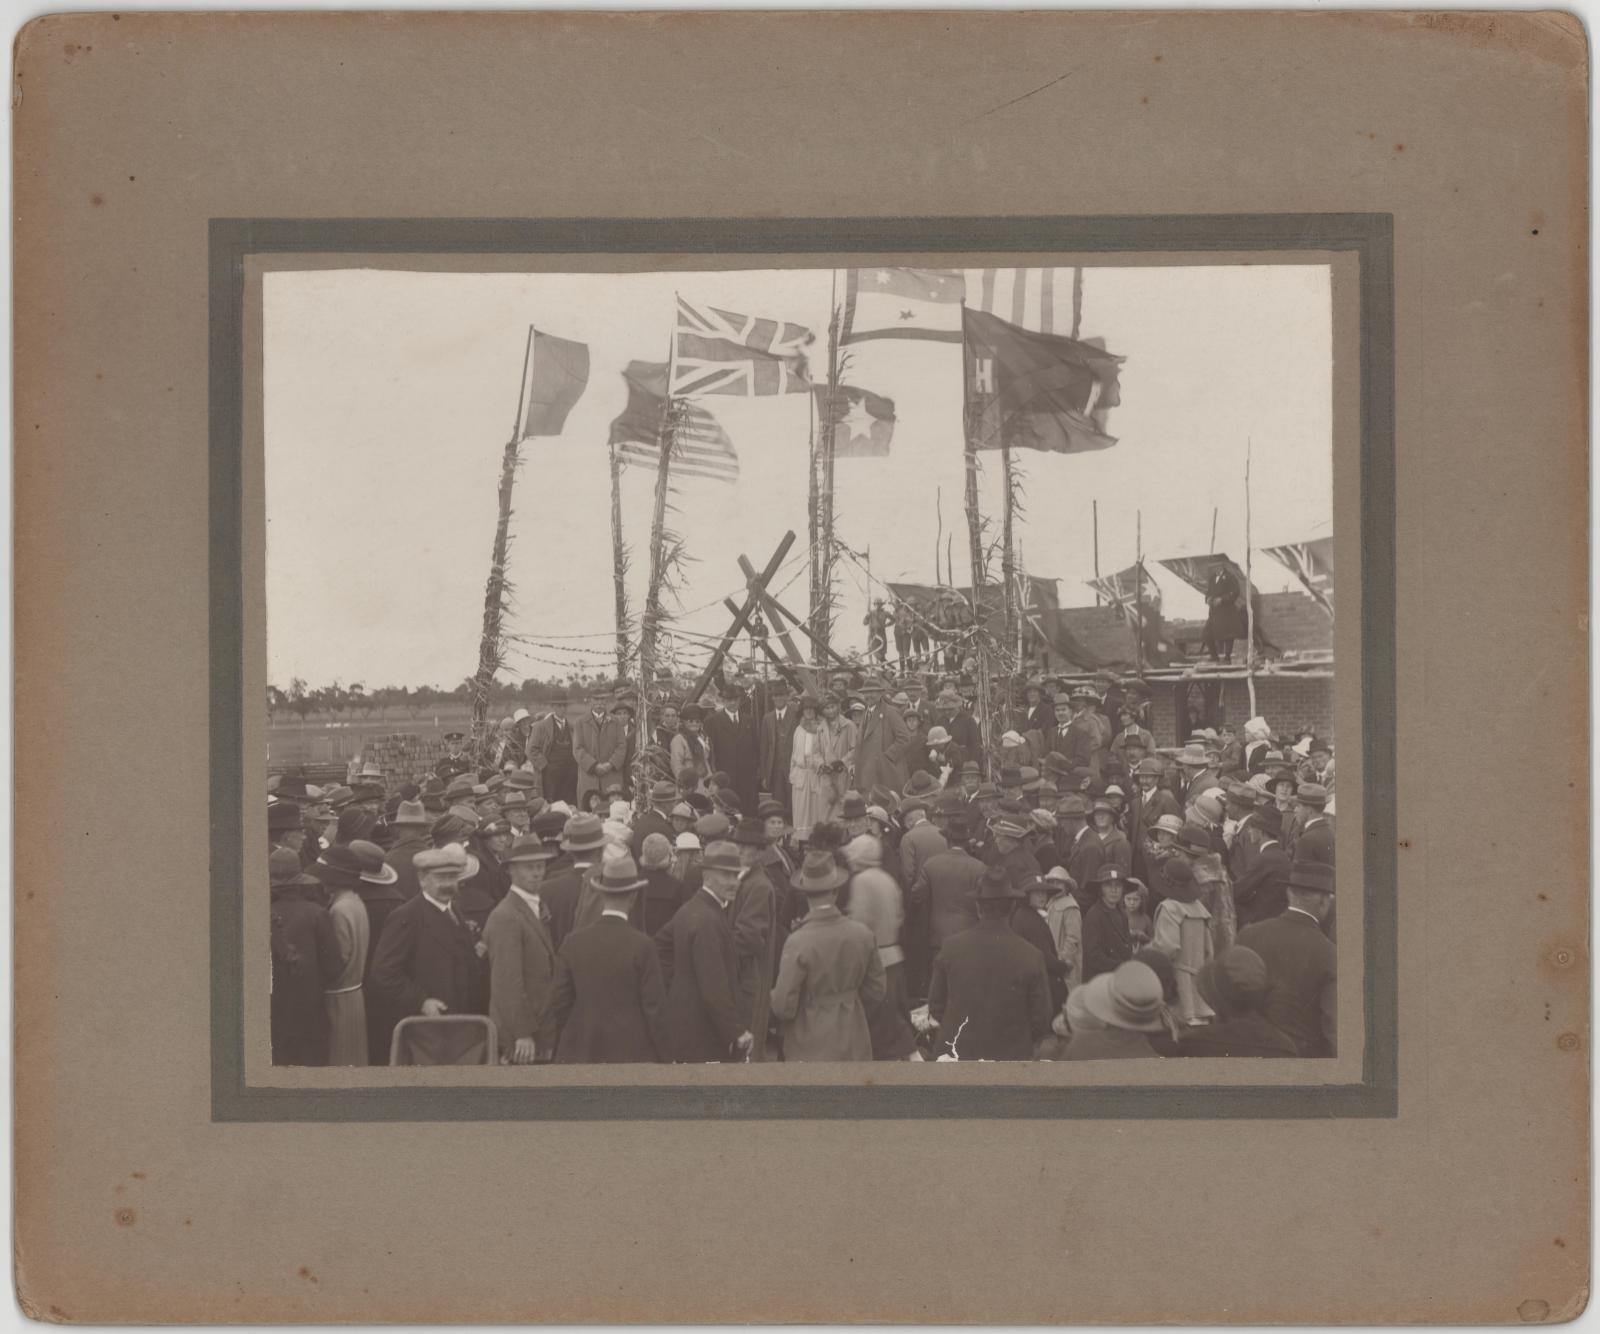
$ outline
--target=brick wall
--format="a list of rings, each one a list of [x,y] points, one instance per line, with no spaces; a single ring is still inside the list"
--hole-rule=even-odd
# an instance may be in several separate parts
[[[1199,720],[1190,713],[1190,730],[1197,725],[1217,727],[1226,722],[1239,728],[1250,715],[1247,682],[1239,680],[1160,683],[1154,688],[1152,730],[1157,746],[1181,746],[1187,735],[1179,735],[1179,716],[1183,703],[1193,697],[1191,686],[1198,686],[1202,702]],[[1333,681],[1330,677],[1258,676],[1256,684],[1257,709],[1279,735],[1303,725],[1314,728],[1320,736],[1333,736]]]

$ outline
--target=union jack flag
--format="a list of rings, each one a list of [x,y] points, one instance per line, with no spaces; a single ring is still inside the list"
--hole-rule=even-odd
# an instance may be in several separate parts
[[[1331,617],[1334,611],[1333,598],[1333,544],[1330,537],[1263,549],[1287,568],[1300,581],[1314,601]]]
[[[1138,619],[1134,601],[1140,594],[1140,564],[1136,563],[1119,572],[1086,581],[1117,613],[1120,619],[1130,623]],[[1159,609],[1161,597],[1159,588],[1146,572],[1142,580],[1143,601],[1147,608]]]
[[[690,303],[680,296],[677,300],[676,351],[670,395],[674,397],[723,394],[748,397],[807,392],[812,388],[804,349],[815,340],[812,331],[798,324],[736,313]]]

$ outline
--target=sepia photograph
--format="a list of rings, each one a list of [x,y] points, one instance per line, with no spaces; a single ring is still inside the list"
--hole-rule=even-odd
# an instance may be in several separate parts
[[[891,256],[855,267],[633,272],[450,272],[358,267],[275,269],[262,277],[260,330],[266,519],[266,766],[269,899],[244,910],[270,926],[269,998],[257,1007],[277,1067],[1084,1061],[1191,1058],[1327,1059],[1337,1055],[1333,272],[1325,262],[1049,263],[1010,268],[919,267]]]

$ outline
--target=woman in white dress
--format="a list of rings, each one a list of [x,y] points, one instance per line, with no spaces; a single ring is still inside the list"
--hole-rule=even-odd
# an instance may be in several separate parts
[[[789,778],[792,795],[794,835],[797,842],[807,842],[815,825],[826,819],[829,806],[830,782],[824,773],[825,727],[818,701],[808,694],[800,700],[799,720],[793,737]]]

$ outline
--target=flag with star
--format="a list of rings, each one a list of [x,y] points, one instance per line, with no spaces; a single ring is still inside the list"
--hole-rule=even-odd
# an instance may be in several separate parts
[[[848,270],[840,342],[845,345],[876,339],[909,339],[959,344],[961,340],[960,308],[967,287],[962,270],[880,267]]]
[[[895,405],[891,399],[852,386],[840,385],[832,394],[830,423],[830,389],[826,386],[813,387],[818,415],[825,431],[831,430],[834,459],[888,456],[895,425]]]

